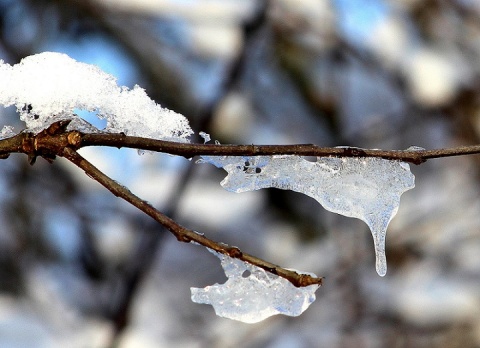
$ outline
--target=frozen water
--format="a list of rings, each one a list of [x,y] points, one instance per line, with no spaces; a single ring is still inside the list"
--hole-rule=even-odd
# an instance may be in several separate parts
[[[14,128],[13,126],[4,126],[0,132],[0,139],[5,139],[11,137],[15,135]]]
[[[198,303],[211,304],[218,316],[249,323],[255,323],[277,314],[292,316],[297,316],[304,312],[315,300],[315,292],[320,285],[312,285],[305,287],[296,287],[287,280],[248,263],[210,250],[214,254],[220,258],[222,266],[228,279],[224,284],[217,284],[203,288],[191,288],[192,301]]]
[[[388,224],[397,212],[401,194],[414,187],[414,177],[407,163],[376,158],[365,158],[351,157],[347,158],[325,157],[319,157],[316,162],[311,162],[297,156],[256,156],[252,157],[214,156],[202,156],[203,160],[227,171],[229,175],[220,183],[224,188],[233,192],[242,192],[271,187],[299,192],[307,195],[318,201],[325,209],[345,216],[358,218],[364,221],[369,227],[373,236],[376,258],[376,271],[381,276],[385,276],[387,269],[385,251],[385,241]]]
[[[211,139],[210,134],[209,134],[205,132],[201,131],[200,133],[199,131],[200,138],[201,136],[204,140],[204,143],[206,143],[210,141]]]
[[[137,85],[132,89],[118,86],[115,77],[104,72],[95,66],[78,62],[64,54],[52,52],[45,52],[24,58],[19,64],[11,66],[0,60],[0,103],[5,106],[16,105],[21,118],[26,124],[27,129],[32,132],[38,132],[57,120],[77,118],[73,114],[75,109],[98,112],[98,116],[107,120],[106,132],[122,132],[131,135],[184,142],[193,133],[185,117],[170,110],[161,107],[148,97],[144,90]]]
[[[422,151],[426,150],[425,148],[417,146],[411,146],[406,149],[408,151]]]

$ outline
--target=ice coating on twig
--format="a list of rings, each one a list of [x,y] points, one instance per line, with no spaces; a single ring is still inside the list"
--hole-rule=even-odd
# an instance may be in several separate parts
[[[96,66],[78,62],[64,54],[52,52],[45,52],[24,58],[19,64],[11,66],[0,60],[0,103],[5,106],[16,105],[22,121],[26,123],[27,131],[38,132],[47,127],[53,122],[63,119],[73,119],[72,125],[83,125],[74,114],[75,109],[98,112],[98,116],[107,120],[107,126],[105,131],[152,138],[184,142],[193,133],[185,117],[170,110],[161,107],[148,97],[144,90],[137,85],[132,89],[118,86],[115,77],[104,72]],[[84,127],[81,131],[88,131],[89,127]]]
[[[213,251],[208,249],[221,260],[221,264],[228,279],[224,284],[217,284],[201,288],[191,288],[193,302],[212,305],[217,315],[223,317],[248,323],[255,323],[277,314],[292,316],[298,316],[306,310],[315,300],[315,292],[320,285],[312,285],[305,287],[296,287],[286,279],[265,271],[258,267],[245,262]],[[315,277],[317,275],[309,274]]]
[[[400,201],[401,194],[414,187],[414,176],[410,171],[409,165],[403,162],[370,157],[346,157],[342,158],[330,157],[319,157],[316,162],[311,162],[297,156],[264,156],[244,157],[222,156],[202,156],[203,160],[227,171],[229,175],[220,183],[224,188],[233,192],[242,192],[271,187],[299,192],[307,195],[318,201],[325,209],[345,216],[358,218],[364,221],[369,227],[373,236],[376,258],[376,271],[381,276],[385,276],[387,269],[385,250],[386,230],[391,219],[396,215]]]

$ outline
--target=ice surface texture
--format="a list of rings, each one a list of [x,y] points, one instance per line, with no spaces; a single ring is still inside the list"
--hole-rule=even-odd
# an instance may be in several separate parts
[[[185,117],[170,110],[163,108],[150,99],[142,88],[136,85],[133,89],[118,86],[115,77],[104,72],[95,66],[78,62],[64,54],[51,52],[45,52],[24,58],[19,64],[11,66],[0,60],[0,103],[5,106],[16,105],[21,118],[26,124],[27,129],[32,132],[37,132],[45,128],[52,123],[61,119],[71,119],[75,109],[99,112],[98,116],[107,120],[106,132],[122,132],[129,135],[184,142],[193,133]],[[74,123],[81,124],[77,118]]]
[[[203,288],[191,288],[192,301],[198,303],[211,304],[218,316],[249,323],[255,323],[263,320],[273,315],[280,314],[291,316],[297,316],[304,312],[315,300],[315,292],[320,285],[313,285],[298,288],[291,284],[288,280],[265,271],[258,267],[234,258],[209,250],[219,258],[228,280],[223,284],[217,284]]]
[[[0,132],[0,140],[3,139],[11,137],[15,135],[15,133],[12,126],[3,126],[3,127]]]
[[[229,175],[220,183],[224,188],[233,192],[242,192],[271,187],[299,192],[307,195],[318,201],[325,209],[345,216],[358,218],[364,221],[370,228],[374,240],[377,274],[384,276],[387,270],[385,251],[385,241],[388,224],[395,215],[398,209],[401,194],[414,187],[414,177],[407,163],[377,158],[365,158],[351,157],[347,158],[325,157],[317,158],[317,162],[311,162],[297,156],[266,156],[244,157],[216,156],[202,156],[203,160],[227,171]]]

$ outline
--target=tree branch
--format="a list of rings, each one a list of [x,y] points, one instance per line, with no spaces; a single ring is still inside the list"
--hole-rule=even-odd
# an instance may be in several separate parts
[[[467,146],[429,150],[394,150],[364,149],[353,147],[322,147],[312,144],[278,145],[257,145],[203,144],[181,143],[176,142],[128,136],[121,134],[91,133],[89,134],[81,134],[79,147],[88,146],[101,146],[126,147],[167,153],[188,158],[201,155],[230,156],[288,155],[310,156],[361,157],[378,157],[391,160],[399,160],[415,164],[421,164],[429,159],[436,158],[476,154],[480,154],[480,145]]]
[[[189,243],[194,242],[223,254],[236,258],[254,265],[288,280],[294,285],[298,287],[302,287],[315,284],[321,285],[323,278],[318,278],[288,270],[248,254],[242,252],[239,248],[216,242],[192,230],[186,228],[180,225],[170,218],[163,214],[148,203],[132,193],[129,189],[117,183],[99,170],[70,147],[66,147],[63,152],[63,156],[80,168],[90,177],[98,182],[116,196],[121,198],[130,203],[146,214],[154,219],[165,227],[176,237],[178,241]]]
[[[76,131],[65,131],[70,121],[58,121],[36,135],[28,132],[20,133],[12,137],[0,140],[0,158],[6,158],[11,153],[23,153],[27,154],[32,165],[37,155],[51,161],[58,155],[66,158],[83,170],[92,178],[97,181],[115,195],[127,201],[154,219],[165,227],[181,242],[194,242],[226,255],[245,261],[286,279],[296,286],[305,286],[322,283],[322,278],[317,278],[290,271],[251,255],[242,252],[239,248],[216,242],[192,230],[183,227],[167,216],[163,214],[148,203],[135,195],[125,187],[119,184],[104,174],[76,152],[80,148],[88,146],[98,146],[125,147],[165,153],[182,156],[188,158],[201,155],[228,156],[288,155],[311,156],[364,157],[377,157],[393,160],[399,160],[416,164],[420,164],[431,158],[476,154],[480,154],[480,145],[431,150],[418,149],[396,150],[363,149],[352,147],[321,147],[310,144],[286,145],[232,145],[183,143],[130,136],[124,134],[104,133],[83,133]]]
[[[171,154],[190,158],[201,155],[222,156],[230,156],[291,155],[325,157],[331,156],[336,157],[377,157],[392,160],[398,160],[415,164],[425,163],[429,159],[467,155],[480,154],[480,145],[466,146],[428,150],[424,149],[391,150],[367,149],[352,147],[322,147],[312,144],[276,145],[252,145],[208,144],[185,143],[130,136],[120,133],[83,133],[76,131],[64,131],[68,121],[61,121],[51,125],[50,127],[36,135],[29,133],[20,133],[13,137],[0,140],[0,158],[6,158],[11,153],[24,153],[32,157],[39,156],[50,158],[56,154],[60,154],[66,146],[76,150],[88,146],[107,146],[120,148],[124,147]]]

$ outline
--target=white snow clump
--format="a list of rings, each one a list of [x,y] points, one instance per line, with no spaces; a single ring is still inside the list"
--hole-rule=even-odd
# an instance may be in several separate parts
[[[226,190],[234,192],[244,192],[271,187],[303,193],[315,199],[327,210],[349,217],[359,218],[369,226],[373,237],[376,257],[376,271],[381,276],[385,276],[387,269],[385,250],[386,230],[391,219],[396,215],[400,201],[401,194],[414,187],[414,177],[407,163],[379,158],[369,158],[351,157],[347,158],[325,157],[319,157],[316,162],[310,162],[298,156],[272,156],[237,157],[229,156],[202,156],[203,161],[214,165],[227,171],[229,175],[220,183]]]
[[[221,264],[228,279],[224,284],[217,284],[203,288],[191,288],[192,302],[207,304],[211,304],[218,316],[227,318],[247,323],[255,323],[277,314],[292,316],[298,316],[306,310],[315,300],[315,292],[320,285],[312,285],[305,287],[296,287],[286,279],[268,272],[258,267],[234,258],[209,250],[221,260]],[[315,277],[316,275],[308,273]]]
[[[63,53],[45,52],[24,58],[20,63],[12,66],[0,60],[0,103],[5,106],[16,105],[22,121],[26,123],[27,130],[31,132],[39,132],[54,122],[64,119],[73,119],[72,124],[79,126],[92,132],[92,127],[73,113],[75,109],[97,112],[98,117],[107,120],[106,132],[123,132],[128,135],[184,142],[193,133],[186,118],[179,114],[161,107],[148,97],[144,90],[137,85],[132,89],[118,86],[115,77],[104,72],[96,66],[78,62]]]

